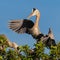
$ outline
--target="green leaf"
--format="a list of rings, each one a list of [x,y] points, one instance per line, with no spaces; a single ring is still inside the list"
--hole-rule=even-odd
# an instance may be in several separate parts
[[[3,60],[3,58],[4,57],[0,56],[0,60]]]

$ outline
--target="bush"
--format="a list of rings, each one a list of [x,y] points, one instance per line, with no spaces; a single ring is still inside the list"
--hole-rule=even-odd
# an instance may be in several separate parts
[[[50,50],[48,47],[49,51],[49,53],[47,55],[45,52],[45,48],[47,48],[44,43],[43,45],[43,42],[39,41],[39,43],[34,44],[35,48],[31,49],[28,45],[22,46],[18,46],[17,49],[14,49],[14,46],[12,49],[9,45],[8,47],[8,44],[6,44],[7,39],[5,35],[0,35],[0,60],[41,60],[39,59],[44,60],[59,60],[60,58],[60,42],[56,44],[58,45],[54,46],[51,46]]]

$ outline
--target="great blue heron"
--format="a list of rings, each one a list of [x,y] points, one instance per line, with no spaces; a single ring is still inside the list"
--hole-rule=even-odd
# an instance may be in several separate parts
[[[36,36],[38,37],[37,43],[39,43],[40,39],[47,47],[51,48],[51,44],[52,46],[56,46],[56,41],[55,43],[54,35],[51,28],[49,28],[49,31],[47,35],[45,35],[40,38],[40,35]]]
[[[56,41],[55,43],[54,35],[51,28],[49,28],[49,31],[47,36],[45,37],[49,37],[48,38],[46,42],[46,47],[47,45],[50,49],[52,44],[52,46],[56,46]]]
[[[9,28],[18,33],[25,33],[30,34],[34,37],[32,38],[37,38],[38,40],[38,36],[40,39],[40,36],[44,35],[40,32],[38,24],[40,19],[40,13],[38,9],[34,8],[33,7],[32,13],[28,16],[28,19],[17,20],[13,20],[9,22]],[[37,16],[36,17],[35,23],[29,19],[29,18],[33,16]]]

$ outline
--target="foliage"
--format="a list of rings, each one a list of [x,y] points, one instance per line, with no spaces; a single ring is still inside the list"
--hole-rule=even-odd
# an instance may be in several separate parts
[[[59,60],[60,58],[60,42],[56,44],[58,45],[54,46],[51,46],[51,49],[49,49],[49,53],[47,55],[45,52],[45,48],[48,48],[44,46],[46,45],[44,44],[40,41],[39,43],[35,43],[34,46],[36,48],[31,49],[28,45],[20,46],[18,46],[17,50],[8,46],[6,43],[6,39],[7,40],[4,35],[0,35],[0,60],[41,60],[39,59],[44,60]]]

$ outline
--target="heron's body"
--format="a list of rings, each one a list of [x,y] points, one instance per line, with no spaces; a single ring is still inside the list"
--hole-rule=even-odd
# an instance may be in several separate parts
[[[30,34],[35,37],[40,34],[39,28],[34,26],[34,24],[31,20],[25,19],[23,20],[14,20],[10,22],[10,27],[9,25],[10,29],[11,29],[16,32],[18,33],[22,33],[20,34],[25,33]],[[27,23],[28,23],[28,24],[27,25]]]

